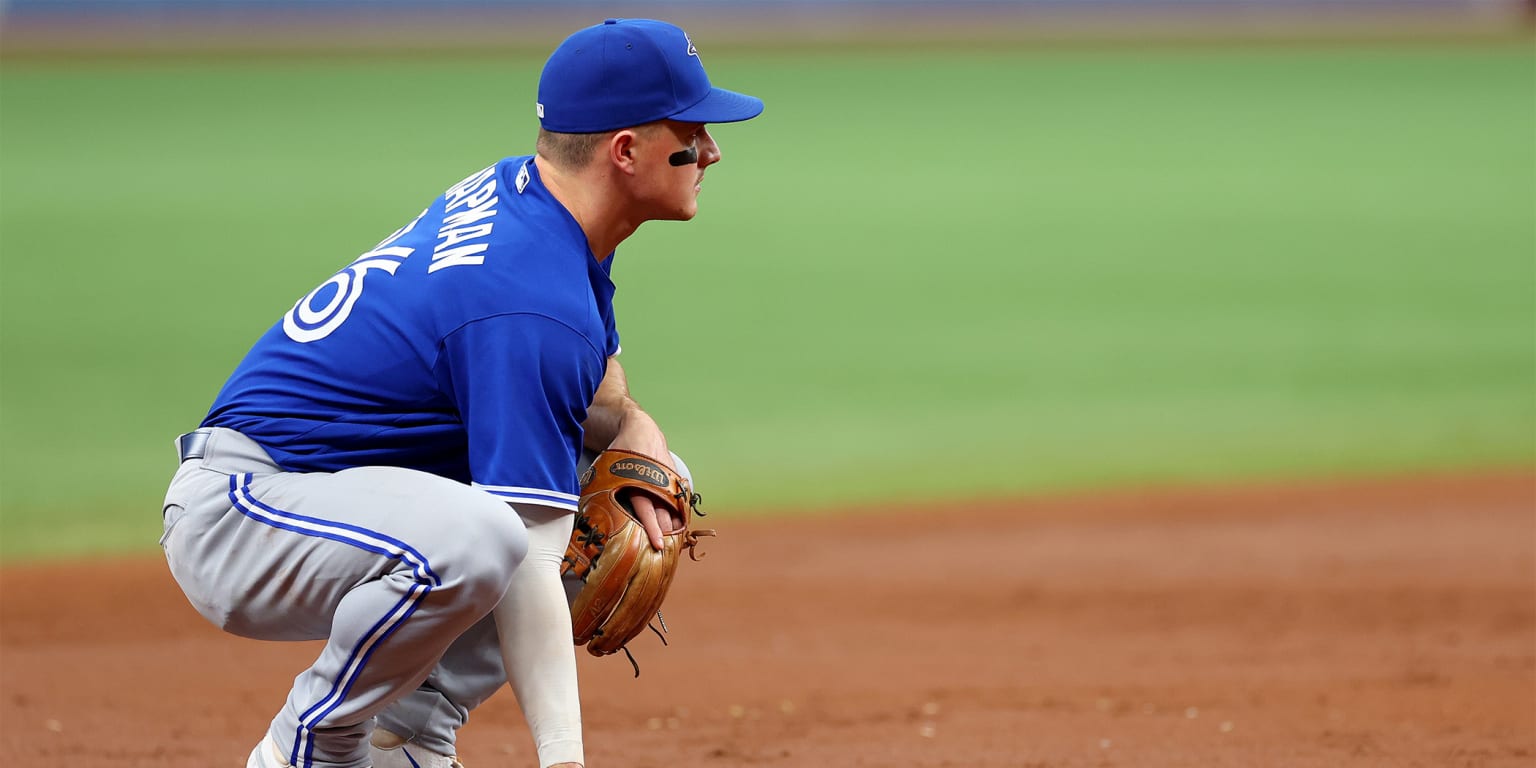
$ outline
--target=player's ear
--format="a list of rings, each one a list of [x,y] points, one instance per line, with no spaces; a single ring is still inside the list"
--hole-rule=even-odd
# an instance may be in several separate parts
[[[624,129],[615,132],[606,144],[608,160],[616,169],[627,175],[634,175],[637,157],[637,133],[632,129]]]

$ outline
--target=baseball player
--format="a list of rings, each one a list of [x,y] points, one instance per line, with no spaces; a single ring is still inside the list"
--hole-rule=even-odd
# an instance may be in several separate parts
[[[705,124],[748,120],[763,111],[760,99],[712,87],[691,39],[678,27],[655,20],[609,20],[569,36],[549,57],[538,84],[538,153],[501,160],[453,185],[416,217],[303,297],[253,347],[220,391],[200,428],[176,439],[181,462],[165,497],[162,545],[172,574],[198,612],[227,632],[263,640],[326,640],[313,664],[297,676],[285,703],[248,759],[247,768],[343,768],[457,765],[453,739],[471,710],[509,681],[530,727],[541,766],[580,766],[584,760],[571,617],[558,570],[572,532],[580,451],[621,448],[653,457],[671,456],[663,432],[628,394],[612,305],[614,249],[647,220],[691,220],[705,172],[722,154]],[[640,497],[633,504],[653,546],[660,550],[665,523]]]

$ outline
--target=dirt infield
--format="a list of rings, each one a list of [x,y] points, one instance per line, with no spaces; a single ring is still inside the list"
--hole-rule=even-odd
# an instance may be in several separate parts
[[[638,640],[639,681],[623,659],[581,659],[590,767],[618,766],[1375,766],[1536,766],[1536,475],[1522,473],[1323,485],[1087,496],[961,508],[767,522],[714,517],[723,537],[705,544],[711,556],[680,576],[667,612],[674,646]],[[316,645],[263,643],[222,636],[192,612],[157,559],[9,568],[0,572],[0,753],[8,766],[238,767]],[[509,692],[479,710],[460,740],[470,768],[532,765],[531,745]]]

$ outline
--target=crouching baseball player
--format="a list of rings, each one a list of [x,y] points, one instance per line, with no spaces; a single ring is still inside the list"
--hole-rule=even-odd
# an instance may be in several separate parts
[[[537,153],[499,161],[450,187],[415,218],[301,298],[253,347],[220,391],[200,428],[176,439],[181,462],[165,497],[162,544],[171,572],[196,610],[229,633],[265,640],[326,640],[314,663],[296,676],[286,702],[247,759],[248,768],[382,768],[456,765],[455,735],[475,707],[509,682],[527,719],[541,766],[580,766],[584,759],[573,638],[598,655],[619,651],[653,616],[679,558],[704,533],[688,528],[698,498],[657,424],[628,394],[612,305],[614,250],[645,221],[693,219],[704,174],[722,155],[705,124],[744,121],[762,112],[762,101],[711,86],[692,41],[676,26],[652,20],[610,20],[569,36],[551,55],[539,80]],[[599,454],[579,476],[578,456],[584,448]]]

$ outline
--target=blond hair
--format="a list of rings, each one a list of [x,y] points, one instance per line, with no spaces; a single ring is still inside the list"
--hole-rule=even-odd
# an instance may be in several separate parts
[[[590,164],[596,150],[613,131],[607,131],[599,133],[565,133],[549,131],[540,128],[536,144],[536,150],[539,155],[548,159],[558,168],[568,171],[578,171]]]
[[[540,128],[536,144],[536,152],[552,162],[559,168],[566,171],[578,171],[587,167],[593,159],[596,149],[619,130],[630,130],[642,135],[653,135],[663,124],[662,120],[626,128],[617,129],[596,133],[566,133],[550,131]]]

